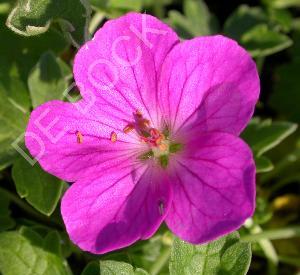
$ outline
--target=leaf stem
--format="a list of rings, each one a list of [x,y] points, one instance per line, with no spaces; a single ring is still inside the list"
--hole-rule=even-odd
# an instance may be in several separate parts
[[[263,251],[267,259],[268,263],[268,274],[271,275],[275,275],[277,274],[277,270],[278,262],[279,261],[277,253],[272,243],[269,239],[260,239],[256,240]],[[248,222],[246,222],[244,226],[249,230],[251,234],[255,235],[263,233],[263,229],[257,224],[254,223],[253,219],[249,219]],[[245,240],[245,238],[242,239]]]
[[[251,234],[240,237],[244,241],[253,242],[265,239],[271,240],[284,239],[298,237],[300,236],[300,226],[292,226],[284,228],[268,230],[260,232],[260,233]]]
[[[167,247],[161,254],[155,263],[150,270],[149,274],[150,273],[152,275],[156,275],[160,273],[161,269],[165,266],[169,259],[171,252],[171,247]]]

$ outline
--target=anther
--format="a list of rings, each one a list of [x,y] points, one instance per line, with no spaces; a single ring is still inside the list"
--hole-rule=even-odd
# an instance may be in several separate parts
[[[134,126],[130,124],[128,124],[123,130],[124,133],[127,134],[133,130],[134,130]]]
[[[147,119],[143,119],[141,124],[143,125],[141,126],[148,127],[149,127],[150,123],[151,122]]]
[[[115,143],[117,140],[117,134],[115,132],[111,132],[111,134],[110,138],[111,142]]]
[[[76,133],[77,139],[77,143],[81,144],[83,141],[83,137],[81,133],[82,132],[77,131]]]

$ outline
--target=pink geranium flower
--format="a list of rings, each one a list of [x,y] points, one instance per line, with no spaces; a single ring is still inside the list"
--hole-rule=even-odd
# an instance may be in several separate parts
[[[251,150],[238,136],[245,127],[252,115],[259,95],[259,79],[255,64],[247,52],[234,41],[223,36],[208,36],[180,42],[174,31],[157,19],[145,14],[130,13],[117,19],[108,21],[77,53],[74,64],[74,76],[83,98],[75,103],[51,101],[40,106],[32,112],[26,134],[26,145],[32,155],[36,157],[44,170],[62,179],[73,183],[62,199],[61,211],[70,239],[84,250],[96,253],[103,253],[127,246],[139,240],[151,237],[164,220],[173,233],[190,243],[198,244],[210,241],[239,228],[253,213],[255,206],[255,166]]]

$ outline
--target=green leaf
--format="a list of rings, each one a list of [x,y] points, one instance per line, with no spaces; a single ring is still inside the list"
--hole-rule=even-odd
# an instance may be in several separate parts
[[[12,171],[12,175],[16,186],[17,191],[20,196],[21,197],[26,199],[26,201],[43,214],[47,215],[51,215],[55,209],[60,198],[62,192],[63,186],[63,182],[51,175],[43,171],[37,163],[33,166],[24,159],[20,157],[14,163]]]
[[[300,63],[291,63],[280,66],[275,72],[274,92],[271,96],[270,101],[271,106],[277,111],[282,114],[290,120],[297,122],[300,122],[300,108],[295,106],[295,102],[300,102],[299,83],[299,69]]]
[[[206,274],[239,275],[246,274],[250,264],[251,256],[251,248],[250,244],[239,240],[239,234],[236,232],[205,245],[193,245],[176,238],[172,247],[170,265],[170,275],[187,275],[191,274],[206,275]]]
[[[265,24],[261,24],[256,26],[246,33],[243,34],[241,38],[241,43],[243,44],[253,57],[260,57],[270,55],[276,53],[285,49],[289,47],[293,44],[292,40],[287,36],[278,32],[272,30]]]
[[[56,58],[53,53],[49,52],[45,52],[41,57],[37,64],[33,69],[30,74],[28,78],[28,86],[30,91],[32,102],[33,108],[45,102],[55,99],[63,99],[64,95],[63,94],[68,86],[67,77],[71,75],[71,70],[61,60]]]
[[[177,11],[173,10],[169,12],[169,21],[171,25],[175,28],[179,35],[183,38],[191,38],[196,36],[207,35],[212,34],[217,32],[218,28],[218,24],[216,19],[210,12],[207,6],[204,1],[200,0],[199,1],[193,0],[185,0],[183,7],[184,15],[183,15]]]
[[[82,275],[100,275],[100,264],[97,262],[91,262],[86,266],[81,274]]]
[[[109,260],[104,260],[106,261],[94,262],[89,263],[81,274],[82,275],[120,275],[118,274],[127,275],[147,275],[148,273],[142,269],[138,268],[135,268],[131,265],[127,263]]]
[[[40,275],[70,275],[70,272],[65,261],[57,255],[56,255],[45,250],[34,242],[40,238],[27,231],[25,235],[21,234],[15,230],[10,232],[6,232],[0,233],[0,270],[3,275],[25,275],[29,274]]]
[[[259,157],[264,153],[270,150],[276,146],[280,143],[297,129],[297,124],[292,123],[288,122],[281,122],[283,121],[277,122],[278,121],[273,122],[270,120],[266,120],[262,121],[258,118],[254,118],[249,124],[245,130],[242,134],[243,139],[250,145],[255,155]]]
[[[61,240],[60,236],[57,231],[50,231],[46,236],[44,240],[44,249],[54,254],[58,255],[62,257]]]
[[[264,224],[268,222],[272,218],[273,214],[273,209],[269,203],[268,199],[265,198],[260,196],[257,196],[256,199],[256,207],[255,212],[253,218],[254,223],[259,224]]]
[[[85,0],[69,0],[65,1],[55,0],[19,0],[15,8],[11,12],[7,19],[6,25],[13,31],[20,35],[27,36],[31,36],[38,35],[47,31],[52,21],[55,20],[60,23],[62,28],[66,33],[70,39],[75,45],[82,44],[86,38],[86,30],[90,15],[89,3]]]
[[[15,221],[11,218],[10,214],[9,205],[9,199],[7,199],[3,194],[2,195],[0,190],[0,192],[0,231],[4,231],[13,228],[15,225]]]
[[[268,172],[272,170],[273,170],[274,166],[270,160],[266,157],[262,156],[258,157],[255,157],[256,168],[256,172],[259,173]]]
[[[13,71],[15,76],[19,77],[26,84],[28,73],[37,62],[41,54],[50,48],[54,53],[63,51],[67,45],[66,41],[61,33],[52,28],[46,33],[38,36],[25,38],[16,34],[7,28],[0,28],[1,43],[0,46],[0,55],[1,59],[0,66],[0,80],[6,89],[14,82],[11,78]],[[5,15],[0,15],[0,24],[4,26],[6,18]]]
[[[224,33],[229,36],[237,40],[249,51],[253,57],[260,57],[270,55],[285,49],[292,45],[292,40],[287,36],[277,31],[272,28],[268,24],[270,20],[265,12],[259,7],[250,7],[246,5],[241,5],[226,21],[224,25]]]
[[[250,7],[246,5],[241,5],[228,17],[224,25],[224,33],[229,36],[237,40],[240,40],[243,34],[247,33],[249,31],[254,27],[259,24],[266,23],[268,20],[267,16],[263,10],[259,7]]]
[[[90,3],[99,10],[105,13],[107,16],[112,18],[115,17],[121,16],[121,15],[130,11],[137,11],[135,12],[141,11],[143,3],[143,0],[90,0]]]
[[[6,92],[4,87],[0,84],[0,139],[0,170],[6,167],[12,163],[17,153],[15,149],[11,145],[23,132],[26,126],[29,116],[28,109],[21,105],[18,99],[12,94],[12,96],[7,96]]]
[[[294,7],[300,7],[300,0],[264,0],[264,4],[265,3],[273,8],[278,8],[278,9]]]
[[[270,20],[275,23],[277,27],[281,30],[285,32],[289,32],[291,30],[293,22],[293,17],[290,11],[282,9],[281,10],[277,9],[270,9],[269,12]]]

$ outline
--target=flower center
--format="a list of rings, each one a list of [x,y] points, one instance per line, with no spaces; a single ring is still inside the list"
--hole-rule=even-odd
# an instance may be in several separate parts
[[[148,145],[150,150],[143,154],[139,156],[139,159],[145,160],[152,158],[159,161],[157,162],[164,168],[166,168],[169,162],[169,155],[178,151],[182,148],[181,144],[176,143],[172,143],[169,138],[169,132],[167,128],[162,132],[157,129],[150,126],[150,121],[144,118],[140,111],[136,111],[134,114],[134,122],[129,124],[123,129],[124,133],[128,133],[135,130],[139,136],[140,140]]]

